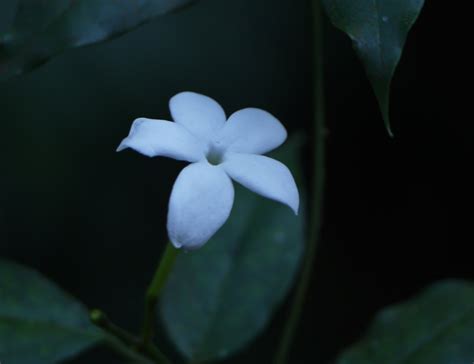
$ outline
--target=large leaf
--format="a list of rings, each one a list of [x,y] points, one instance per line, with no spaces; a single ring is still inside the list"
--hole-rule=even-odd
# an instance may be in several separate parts
[[[161,300],[160,312],[166,328],[173,342],[185,356],[197,362],[223,358],[242,348],[264,329],[272,314],[288,293],[298,269],[303,249],[303,213],[297,216],[287,207],[265,199],[237,186],[233,211],[229,219],[217,235],[200,250],[179,255]],[[299,169],[298,153],[300,144],[296,139],[282,150],[279,159],[285,162],[294,173]]]
[[[376,318],[364,339],[342,355],[337,363],[342,364],[459,364],[473,363],[474,357],[474,284],[460,281],[445,281],[434,285],[417,297],[405,303],[383,310]]]
[[[75,355],[101,340],[101,333],[90,324],[87,310],[79,303],[35,271],[16,264],[0,260],[0,362],[8,364],[51,364]]]
[[[118,36],[157,16],[174,10],[194,1],[192,0],[107,0],[103,1],[93,0],[20,0],[12,29],[5,34],[0,34],[0,80],[22,73],[42,64],[52,57],[68,48],[77,47],[102,41]]]
[[[407,35],[423,6],[424,0],[322,0],[327,13],[334,25],[346,33],[352,39],[354,48],[363,63],[377,98],[387,129],[391,135],[389,117],[389,104],[390,84],[397,65],[400,59]]]

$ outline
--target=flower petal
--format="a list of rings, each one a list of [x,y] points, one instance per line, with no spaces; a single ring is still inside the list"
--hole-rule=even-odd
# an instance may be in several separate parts
[[[174,184],[169,204],[168,219],[168,235],[174,246],[178,248],[194,249],[203,245],[215,234],[228,218],[232,207],[234,198],[234,190],[231,180],[222,168],[204,163],[193,163],[182,170]]]
[[[282,144],[286,139],[287,133],[283,125],[273,116],[269,113],[263,110],[255,108],[247,108],[238,111],[232,114],[221,131],[216,138],[218,143],[224,145],[230,152],[259,154],[263,154],[276,148]]]
[[[269,157],[258,155],[234,153],[229,153],[226,157],[226,159],[222,166],[232,179],[253,191],[265,197],[278,201],[287,205],[297,214],[299,206],[299,195],[297,187],[293,177],[288,168],[280,162]]]
[[[117,152],[127,148],[132,148],[138,152],[150,157],[163,156],[185,161],[194,162],[201,160],[205,157],[204,152],[205,148],[199,140],[180,125],[170,121],[139,118],[134,121],[129,134],[121,143],[117,149]]]
[[[202,139],[209,141],[216,132],[222,128],[226,120],[225,112],[217,102],[211,98],[203,95],[192,92],[181,92],[170,99],[169,105],[172,117],[175,122],[182,125],[193,134]]]

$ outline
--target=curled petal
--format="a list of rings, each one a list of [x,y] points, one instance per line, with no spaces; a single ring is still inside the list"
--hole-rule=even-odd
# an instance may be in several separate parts
[[[217,102],[211,98],[203,95],[192,92],[181,92],[170,99],[169,105],[172,117],[175,122],[183,126],[193,134],[202,139],[209,141],[216,132],[222,128],[226,120],[225,112]]]
[[[287,205],[297,214],[299,206],[299,195],[297,187],[293,177],[288,168],[280,162],[269,157],[258,155],[233,153],[229,153],[226,157],[226,159],[222,166],[232,179],[256,193],[268,198],[278,201]]]
[[[216,137],[216,142],[226,147],[227,151],[241,153],[264,154],[280,146],[286,139],[287,133],[283,125],[273,116],[269,113],[263,110],[255,108],[246,108],[233,113],[229,118],[225,125]]]
[[[132,148],[138,152],[150,157],[161,156],[169,157],[174,159],[195,162],[204,159],[204,147],[199,140],[180,125],[169,121],[140,118],[134,121],[129,134],[121,143],[117,149],[117,152],[127,148]]]
[[[168,218],[168,235],[174,246],[178,248],[194,249],[203,245],[215,234],[228,218],[232,207],[234,198],[234,192],[232,181],[221,167],[202,162],[192,164],[183,169],[179,175],[173,187],[169,205]]]

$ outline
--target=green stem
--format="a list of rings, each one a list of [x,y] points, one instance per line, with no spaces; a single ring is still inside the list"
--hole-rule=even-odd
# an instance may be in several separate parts
[[[128,358],[137,357],[136,362],[142,362],[162,364],[171,364],[170,360],[153,344],[154,330],[156,323],[156,306],[158,298],[165,284],[173,265],[178,252],[171,244],[167,245],[152,281],[146,293],[144,318],[142,330],[140,339],[110,322],[104,313],[99,310],[93,310],[90,315],[92,322],[109,334],[109,339],[107,342],[111,348]]]
[[[138,353],[133,349],[125,345],[121,341],[116,338],[112,336],[108,336],[106,339],[105,344],[112,350],[124,358],[130,360],[131,363],[144,364],[156,364],[156,362],[151,360],[139,353]]]
[[[134,336],[121,328],[117,326],[109,320],[105,313],[98,309],[93,309],[90,313],[90,318],[93,323],[108,333],[112,336],[118,339],[122,342],[131,347],[136,346],[139,342]]]
[[[161,361],[151,360],[153,356],[141,351],[139,340],[131,334],[112,323],[104,313],[97,309],[93,309],[90,314],[90,318],[92,322],[106,333],[108,334],[105,338],[105,344],[109,346],[113,350],[125,358],[131,360],[135,363],[151,364],[156,363],[164,363]]]
[[[160,294],[164,286],[173,266],[179,250],[173,247],[171,243],[168,243],[152,280],[151,284],[150,284],[146,293],[144,317],[142,331],[142,342],[145,347],[149,346],[153,342],[154,330],[156,323],[156,305]]]
[[[325,143],[324,102],[323,57],[323,21],[321,0],[310,0],[312,17],[313,44],[313,77],[314,97],[313,101],[314,109],[314,123],[312,147],[313,147],[313,173],[311,177],[311,185],[313,188],[310,210],[309,228],[308,239],[304,258],[302,271],[291,306],[290,314],[285,326],[280,344],[274,360],[274,364],[283,364],[287,362],[292,342],[299,323],[306,295],[310,282],[322,220],[322,211],[323,195],[325,175]]]

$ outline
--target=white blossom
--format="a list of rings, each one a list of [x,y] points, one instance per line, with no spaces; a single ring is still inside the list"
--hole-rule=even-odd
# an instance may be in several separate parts
[[[167,228],[170,241],[178,248],[194,249],[203,245],[216,233],[229,217],[234,199],[233,180],[262,196],[287,204],[297,215],[299,204],[299,195],[293,176],[286,166],[278,161],[262,155],[278,147],[286,140],[287,132],[281,123],[268,112],[255,108],[245,108],[234,113],[226,120],[225,112],[216,101],[206,96],[191,92],[182,92],[171,98],[169,105],[173,121],[139,118],[134,121],[129,134],[120,144],[117,151],[127,148],[131,148],[149,157],[162,156],[190,162],[180,173],[173,187],[169,204]]]

